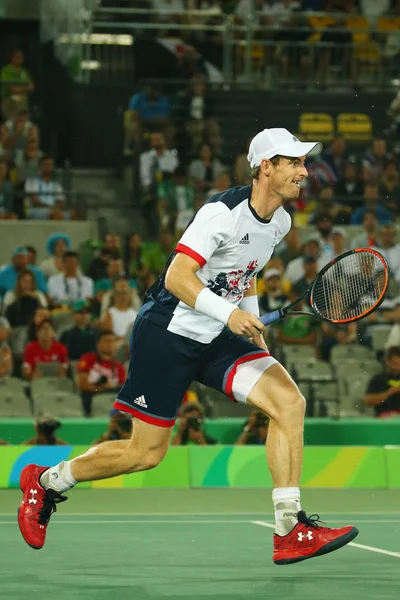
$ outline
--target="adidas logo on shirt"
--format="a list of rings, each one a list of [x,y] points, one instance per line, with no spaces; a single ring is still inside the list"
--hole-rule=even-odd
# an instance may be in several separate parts
[[[251,243],[249,241],[249,234],[245,234],[239,242],[239,244],[247,244]]]
[[[145,401],[145,397],[142,395],[134,400],[134,403],[144,408],[147,408],[147,405]]]

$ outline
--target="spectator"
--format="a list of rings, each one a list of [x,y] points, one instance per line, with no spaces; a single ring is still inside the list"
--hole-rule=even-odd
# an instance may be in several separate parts
[[[400,284],[400,244],[396,242],[396,230],[394,224],[387,224],[382,226],[379,237],[379,246],[374,248],[384,256],[389,264],[390,270],[396,281]]]
[[[342,136],[335,136],[331,142],[329,149],[323,152],[318,159],[314,160],[310,167],[310,173],[315,179],[318,186],[325,185],[334,185],[342,179],[343,177],[345,165],[348,163],[347,148],[346,142]]]
[[[28,246],[25,246],[28,253],[28,266],[36,266],[37,258],[37,252],[36,248],[30,245],[26,245]]]
[[[275,327],[276,335],[276,342],[279,344],[284,344],[307,345],[313,347],[315,347],[317,339],[317,335],[319,328],[319,324],[313,316],[301,315],[292,315],[294,316],[289,316],[277,323]],[[306,302],[302,301],[296,306],[296,310],[301,311],[306,311],[307,309]],[[293,293],[289,300],[291,302],[297,299],[297,294]]]
[[[235,445],[260,445],[264,446],[267,438],[269,421],[268,417],[262,412],[257,409],[253,409],[248,420],[247,420],[239,437],[235,443]]]
[[[216,443],[216,440],[208,435],[204,430],[204,411],[202,405],[196,402],[187,402],[182,408],[177,432],[172,441],[172,445],[176,445],[180,446],[193,444],[200,445],[211,445]]]
[[[157,275],[162,272],[170,254],[171,254],[175,246],[174,239],[171,233],[167,230],[162,230],[159,235],[157,243],[148,244],[143,256],[143,266]]]
[[[94,281],[88,277],[79,274],[79,256],[77,252],[73,251],[66,251],[63,257],[63,274],[59,274],[51,276],[48,282],[48,294],[53,305],[56,306],[68,305],[79,300],[86,300],[91,301],[94,296]]]
[[[293,12],[298,10],[300,7],[300,3],[295,0],[278,0],[272,4],[273,5],[265,8],[265,9],[271,17],[275,29],[279,29],[283,26],[290,24],[293,16]]]
[[[295,283],[293,287],[293,292],[295,296],[299,297],[303,295],[315,279],[318,273],[318,265],[317,258],[312,255],[305,255],[303,258],[303,274],[300,280]]]
[[[34,138],[28,138],[23,153],[19,153],[15,158],[15,165],[17,168],[17,180],[19,184],[24,184],[27,179],[36,177],[39,170],[40,161],[44,153],[39,148],[38,140]]]
[[[380,194],[385,200],[385,205],[395,214],[399,215],[399,204],[398,199],[400,195],[400,174],[395,159],[390,159],[385,164],[382,175],[380,179]]]
[[[364,193],[365,205],[357,209],[352,213],[351,222],[352,225],[361,225],[363,220],[363,216],[366,211],[370,211],[374,212],[380,225],[393,221],[390,211],[381,204],[378,204],[379,196],[379,188],[377,185],[367,184],[364,189]]]
[[[104,297],[105,293],[112,289],[114,280],[119,276],[124,275],[123,261],[119,258],[111,258],[108,264],[107,269],[107,278],[96,281],[95,288],[96,299],[100,306]],[[129,279],[129,285],[132,290],[137,290],[137,285],[136,280]]]
[[[267,285],[267,287],[263,293],[259,295],[259,305],[261,314],[265,314],[281,308],[287,303],[288,295],[283,291],[282,280],[282,274],[278,269],[272,268],[268,268],[265,272],[263,277]]]
[[[278,43],[280,51],[279,59],[280,75],[280,80],[282,85],[287,85],[289,81],[289,76],[292,80],[299,76],[302,88],[306,85],[309,78],[311,62],[310,48],[308,42],[310,37],[313,32],[307,20],[301,15],[290,14],[284,27],[278,27],[275,33],[275,39]],[[283,0],[289,2],[291,0]]]
[[[8,342],[8,338],[11,330],[10,324],[6,318],[0,316],[0,379],[4,378],[11,375],[13,370],[13,359],[10,347]]]
[[[1,81],[2,111],[4,118],[7,119],[14,117],[18,110],[28,108],[28,95],[34,91],[34,85],[27,71],[23,66],[24,62],[24,56],[21,50],[16,49],[11,52],[8,64],[2,68],[0,77]]]
[[[179,161],[176,149],[167,150],[164,135],[160,133],[153,133],[151,136],[151,150],[140,154],[140,179],[144,195],[142,199],[143,205],[143,215],[146,220],[148,232],[152,236],[157,235],[158,229],[157,196],[157,191],[159,183],[169,178],[178,166]]]
[[[247,158],[248,151],[250,143],[252,138],[249,138],[246,145],[246,151],[236,156],[234,167],[234,177],[236,185],[240,186],[249,185],[252,183],[251,173],[251,169],[250,164]]]
[[[14,291],[8,291],[5,295],[3,301],[3,310],[12,328],[16,327],[27,326],[32,318],[38,306],[47,307],[47,300],[44,294],[36,289],[36,283],[34,275],[31,270],[26,269],[18,273],[16,286]]]
[[[109,251],[113,256],[117,256],[122,257],[121,246],[121,241],[120,236],[114,233],[110,233],[106,235],[104,241],[103,248]]]
[[[104,442],[108,441],[121,440],[127,440],[131,438],[132,432],[132,417],[125,413],[121,413],[115,409],[110,410],[110,418],[109,422],[108,429],[105,434],[104,434],[91,445],[97,445]]]
[[[318,259],[320,248],[319,241],[316,239],[310,239],[303,243],[301,250],[301,255],[298,257],[290,261],[287,266],[285,272],[285,279],[289,281],[292,284],[294,284],[301,279],[304,271],[303,266],[304,256],[307,255],[312,256]],[[321,261],[318,261],[318,270],[320,270],[323,265]]]
[[[36,309],[28,325],[27,338],[29,342],[37,341],[37,328],[40,323],[45,320],[50,320],[50,312],[48,308],[43,307],[39,306]]]
[[[210,100],[206,93],[206,85],[205,81],[195,77],[190,83],[189,92],[185,99],[185,104],[183,111],[185,122],[187,132],[191,141],[191,154],[195,154],[199,152],[203,142],[206,141],[212,151],[218,154],[221,148],[221,135],[219,123],[212,115]]]
[[[41,292],[45,294],[47,293],[47,288],[44,276],[40,269],[34,266],[28,264],[28,253],[25,247],[19,246],[14,251],[12,257],[11,264],[8,265],[0,269],[0,296],[4,297],[5,292],[14,290],[16,285],[18,274],[23,270],[27,268],[33,272],[35,277],[37,289]]]
[[[231,187],[231,178],[227,172],[221,172],[216,178],[214,183],[214,187],[208,191],[207,198],[211,198],[217,194]]]
[[[7,175],[8,168],[6,160],[0,157],[0,219],[16,219],[17,217],[14,211],[14,187],[12,183],[8,180]]]
[[[378,243],[378,220],[376,214],[372,211],[366,210],[363,215],[362,224],[364,231],[356,236],[352,241],[352,248],[375,247]]]
[[[340,228],[334,228],[332,234],[332,240],[333,258],[338,257],[346,251],[346,237],[344,229]]]
[[[56,437],[55,432],[61,428],[61,422],[50,415],[44,414],[36,418],[35,427],[36,436],[33,438],[22,442],[21,445],[38,446],[38,445],[49,446],[64,446],[69,444],[61,439]]]
[[[25,186],[26,200],[28,205],[27,214],[28,218],[35,219],[54,219],[61,220],[69,216],[65,209],[65,197],[62,185],[54,180],[54,159],[49,155],[43,155],[39,164],[39,173],[37,177],[26,179]]]
[[[135,280],[139,275],[139,274],[142,269],[142,259],[143,253],[142,242],[141,237],[139,233],[134,232],[129,234],[127,238],[124,256],[124,269],[127,273],[129,277]]]
[[[199,158],[193,160],[189,166],[189,176],[193,178],[196,187],[199,191],[206,192],[212,188],[214,182],[220,173],[224,172],[224,167],[219,159],[213,156],[211,148],[208,144],[203,144],[200,149]]]
[[[113,331],[104,331],[99,334],[96,346],[96,352],[84,354],[81,358],[78,365],[78,371],[77,384],[81,394],[85,416],[90,416],[92,400],[94,394],[113,391],[117,392],[125,380],[126,376],[125,370],[123,365],[115,360],[116,344],[116,339]]]
[[[341,202],[351,200],[355,200],[363,195],[364,189],[364,185],[359,176],[359,170],[356,163],[353,161],[349,161],[345,163],[343,171],[343,176],[336,184],[334,188],[335,196],[339,197],[337,201]]]
[[[160,88],[154,85],[149,85],[147,89],[132,96],[129,102],[128,108],[130,119],[127,131],[129,141],[133,141],[134,145],[138,145],[144,132],[161,132],[167,140],[167,145],[171,148],[174,133],[174,129],[171,118],[171,108],[169,98],[163,94]]]
[[[114,280],[113,287],[113,291],[110,305],[102,320],[102,327],[106,330],[112,330],[119,341],[125,341],[127,334],[131,328],[137,316],[137,312],[132,308],[132,297],[128,279],[123,275],[118,277]]]
[[[345,204],[341,204],[335,201],[334,192],[334,188],[330,186],[323,186],[319,192],[319,199],[316,205],[318,211],[317,215],[310,218],[310,223],[316,222],[317,217],[321,213],[329,214],[330,220],[332,223],[349,224],[350,221],[351,207]]]
[[[96,338],[97,332],[90,324],[90,318],[89,306],[87,302],[83,300],[79,300],[71,305],[71,313],[75,326],[63,332],[60,341],[67,349],[68,357],[70,361],[75,361],[80,359],[83,354],[96,351]]]
[[[380,373],[373,376],[370,381],[364,399],[364,403],[368,406],[374,407],[376,417],[383,418],[395,416],[399,416],[400,412],[400,346],[391,346],[386,353],[385,364],[386,368],[384,373]]]
[[[31,342],[26,346],[23,358],[23,377],[28,380],[33,380],[40,377],[43,377],[43,373],[40,368],[40,363],[56,363],[60,366],[56,376],[63,377],[66,375],[68,367],[68,359],[66,347],[55,339],[56,337],[55,330],[51,319],[46,319],[37,326],[37,341]]]
[[[279,244],[276,250],[275,255],[280,258],[285,266],[287,266],[289,262],[299,257],[301,250],[301,244],[299,232],[299,228],[292,224],[292,226],[282,242]]]
[[[366,182],[370,182],[373,178],[377,179],[382,175],[385,163],[391,158],[387,151],[387,143],[385,139],[381,138],[372,138],[371,147],[367,150],[362,161],[363,173],[363,177]]]
[[[172,179],[160,185],[158,190],[159,206],[162,227],[170,230],[173,235],[184,231],[188,223],[194,214],[195,196],[195,190],[187,175],[187,169],[184,165],[179,165],[174,172]]]
[[[48,239],[46,243],[46,251],[50,256],[42,261],[40,265],[41,270],[47,279],[48,278],[57,274],[63,273],[63,257],[66,251],[71,250],[71,240],[69,235],[61,233],[53,233]]]
[[[87,272],[87,276],[95,282],[108,278],[108,265],[112,257],[113,258],[119,259],[119,255],[112,253],[107,247],[101,247],[99,253],[99,255],[93,258],[88,267]]]
[[[346,19],[336,19],[323,30],[318,45],[319,67],[319,82],[325,87],[327,76],[330,72],[332,66],[341,65],[341,74],[346,75],[351,78],[353,85],[355,85],[357,80],[357,63],[353,48],[353,44],[352,33],[347,26]]]
[[[9,152],[13,159],[20,159],[24,154],[28,140],[32,140],[38,143],[39,137],[38,127],[32,123],[29,119],[28,111],[24,109],[20,109],[14,118],[6,121],[1,127],[1,138],[3,147]]]
[[[355,322],[346,324],[333,324],[324,321],[321,325],[321,335],[319,343],[319,353],[322,360],[329,362],[332,348],[338,344],[342,345],[357,342],[357,325]]]

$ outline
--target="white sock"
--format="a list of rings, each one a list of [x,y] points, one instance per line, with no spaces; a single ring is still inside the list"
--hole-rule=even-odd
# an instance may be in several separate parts
[[[273,491],[272,496],[275,512],[275,533],[281,536],[287,535],[296,525],[298,521],[297,516],[298,512],[301,510],[300,497],[300,492],[299,488],[292,487],[290,488],[275,488]]]
[[[48,469],[48,470],[44,472],[40,478],[41,485],[46,489],[52,489],[60,493],[66,492],[74,487],[78,483],[73,477],[71,473],[71,461],[62,461],[57,465]]]

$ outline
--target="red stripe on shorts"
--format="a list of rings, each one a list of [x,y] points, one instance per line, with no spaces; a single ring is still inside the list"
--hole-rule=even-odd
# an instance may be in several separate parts
[[[191,257],[192,258],[202,267],[206,264],[207,261],[199,254],[186,245],[179,243],[176,247],[175,252],[181,252]]]
[[[225,393],[234,401],[235,401],[234,397],[232,393],[233,381],[238,367],[242,364],[260,358],[271,356],[269,352],[264,351],[262,352],[258,352],[250,354],[243,356],[234,362],[229,372],[226,380],[225,389]]]
[[[140,412],[132,407],[122,403],[116,401],[113,406],[116,409],[128,413],[142,421],[154,425],[161,427],[169,428],[174,426],[176,419],[168,420],[163,419],[158,417],[151,416],[145,413]]]

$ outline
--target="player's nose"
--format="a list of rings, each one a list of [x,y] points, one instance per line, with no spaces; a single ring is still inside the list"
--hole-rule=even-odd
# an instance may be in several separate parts
[[[300,170],[300,176],[301,174],[303,178],[308,177],[308,171],[305,165],[303,165]]]

